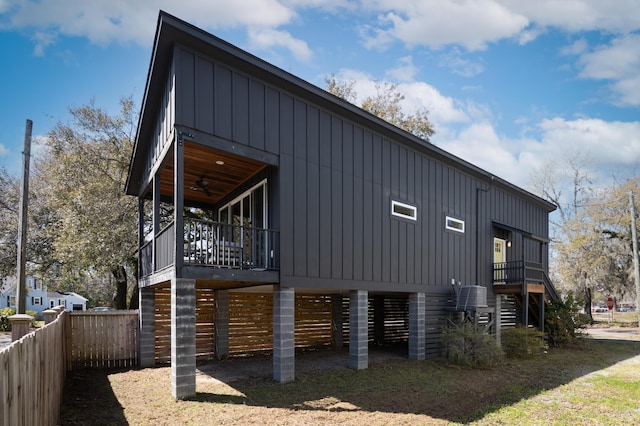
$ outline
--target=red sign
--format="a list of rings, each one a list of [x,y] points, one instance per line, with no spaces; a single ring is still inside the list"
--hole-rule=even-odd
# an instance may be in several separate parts
[[[606,305],[607,303],[607,308],[610,310],[612,310],[614,306],[614,299],[611,297],[610,296],[607,300]]]

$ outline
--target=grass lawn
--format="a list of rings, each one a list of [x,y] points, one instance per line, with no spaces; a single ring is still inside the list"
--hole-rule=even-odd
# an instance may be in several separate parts
[[[68,375],[59,425],[95,424],[168,425],[263,424],[299,425],[320,424],[374,425],[383,424],[558,424],[640,424],[640,341],[585,340],[581,343],[560,349],[554,349],[536,359],[508,360],[493,369],[468,369],[450,365],[444,360],[411,361],[407,360],[391,360],[370,365],[368,369],[358,371],[347,369],[298,374],[295,383],[277,384],[268,379],[244,379],[226,383],[199,376],[196,397],[186,401],[174,401],[170,392],[170,371],[169,367],[123,371],[93,370],[74,371]]]

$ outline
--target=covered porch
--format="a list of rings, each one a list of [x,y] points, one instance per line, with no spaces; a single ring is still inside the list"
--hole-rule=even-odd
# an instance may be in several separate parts
[[[172,149],[151,176],[149,188],[139,199],[140,230],[139,275],[141,287],[165,282],[173,276],[184,278],[216,280],[223,282],[235,281],[246,284],[270,284],[279,282],[279,232],[274,224],[276,202],[273,189],[277,168],[271,164],[192,142],[187,139],[188,135],[180,133]]]
[[[144,180],[148,185],[139,196],[139,220],[140,362],[142,366],[156,365],[156,340],[162,323],[156,318],[157,294],[166,294],[168,299],[166,323],[172,375],[172,393],[178,399],[195,393],[195,367],[199,336],[197,327],[199,307],[216,303],[216,336],[225,336],[224,325],[229,321],[219,316],[224,314],[225,296],[230,289],[251,289],[263,286],[275,286],[279,283],[280,247],[278,204],[278,157],[250,147],[242,148],[210,136],[185,131],[176,126],[174,140],[157,153],[157,158],[150,158]],[[216,339],[216,353],[225,354],[224,339]],[[203,289],[216,296],[202,298]]]

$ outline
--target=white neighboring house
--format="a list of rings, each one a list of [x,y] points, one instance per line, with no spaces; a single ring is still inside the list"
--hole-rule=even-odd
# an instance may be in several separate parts
[[[25,306],[26,310],[37,311],[37,317],[42,317],[43,311],[52,307],[62,305],[67,311],[76,310],[86,311],[86,305],[87,299],[73,292],[48,292],[47,287],[39,280],[33,277],[27,277],[25,283],[27,295]],[[17,279],[14,277],[10,278],[5,278],[0,292],[0,309],[7,307],[16,309],[16,295]]]
[[[47,293],[48,303],[48,308],[50,308],[61,305],[64,306],[66,311],[85,311],[87,299],[73,292],[67,292],[56,291]]]

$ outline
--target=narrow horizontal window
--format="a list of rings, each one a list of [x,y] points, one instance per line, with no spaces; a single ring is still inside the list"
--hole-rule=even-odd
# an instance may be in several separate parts
[[[446,229],[449,230],[457,232],[464,233],[465,231],[465,221],[461,220],[447,216],[446,219]]]
[[[417,219],[417,207],[396,201],[392,199],[392,209],[391,211],[393,216],[395,216],[416,221]]]

